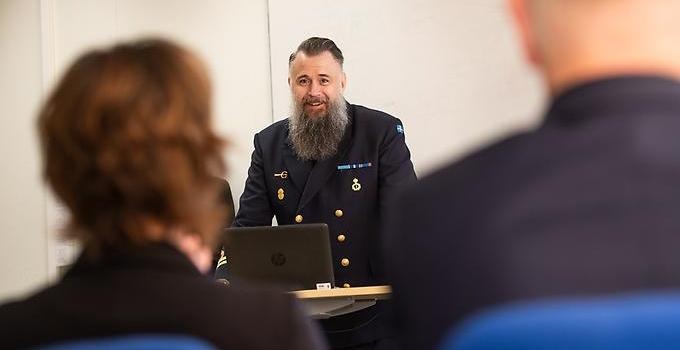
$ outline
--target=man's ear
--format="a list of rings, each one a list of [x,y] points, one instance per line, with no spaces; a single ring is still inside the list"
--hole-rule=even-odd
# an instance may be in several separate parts
[[[287,80],[289,87],[291,84],[291,80],[289,76]]]
[[[347,80],[345,72],[343,70],[341,78],[341,87],[343,94],[346,87]]]
[[[536,36],[536,32],[529,13],[530,9],[529,8],[528,0],[507,0],[507,5],[511,13],[516,30],[519,36],[524,54],[527,60],[532,64],[538,66],[541,62],[541,56],[538,47],[538,40]]]

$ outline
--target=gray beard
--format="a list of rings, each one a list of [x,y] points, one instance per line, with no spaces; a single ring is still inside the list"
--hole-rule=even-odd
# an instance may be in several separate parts
[[[312,118],[305,114],[304,109],[304,103],[293,100],[291,115],[289,118],[289,138],[298,157],[303,160],[323,160],[329,158],[337,153],[339,144],[344,134],[347,125],[349,121],[345,100],[340,97],[337,101],[329,100],[328,105],[328,111],[325,115]]]

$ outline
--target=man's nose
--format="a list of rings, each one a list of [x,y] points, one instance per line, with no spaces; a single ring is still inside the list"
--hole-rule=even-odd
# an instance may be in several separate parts
[[[310,96],[317,97],[321,95],[321,85],[316,82],[312,82],[311,84],[310,82],[308,93]]]

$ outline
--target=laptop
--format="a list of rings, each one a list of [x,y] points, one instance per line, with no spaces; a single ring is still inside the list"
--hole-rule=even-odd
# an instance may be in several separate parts
[[[330,289],[334,287],[334,278],[328,226],[324,224],[299,224],[295,225],[265,226],[229,228],[225,229],[224,242],[224,250],[227,261],[226,266],[231,284],[237,285],[243,282],[257,283],[276,284],[287,290],[320,289]]]

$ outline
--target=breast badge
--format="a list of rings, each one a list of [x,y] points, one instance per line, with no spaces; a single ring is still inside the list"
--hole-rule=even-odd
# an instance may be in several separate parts
[[[361,190],[361,184],[360,184],[358,179],[356,178],[354,178],[353,181],[353,183],[351,187],[353,191],[357,192]]]

